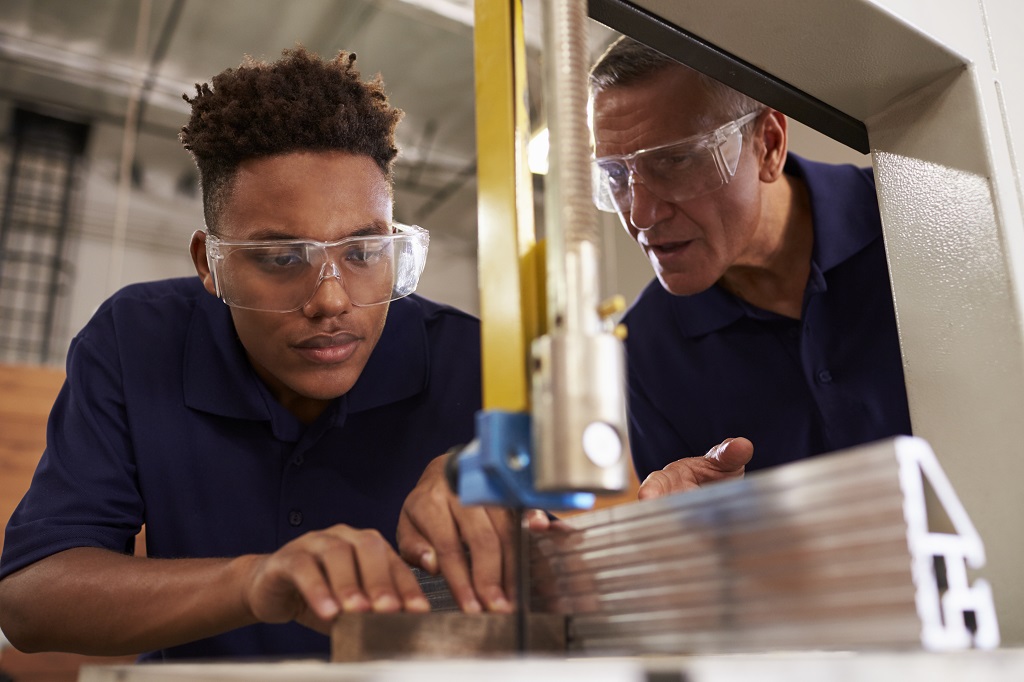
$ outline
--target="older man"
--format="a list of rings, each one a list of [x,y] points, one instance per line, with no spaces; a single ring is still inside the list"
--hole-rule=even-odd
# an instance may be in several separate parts
[[[784,115],[625,36],[612,44],[593,67],[590,78],[595,154],[595,199],[601,209],[617,212],[625,228],[646,254],[657,276],[627,312],[630,438],[643,497],[683,489],[701,481],[780,464],[911,431],[892,299],[871,169],[814,163],[787,152],[787,121]],[[720,442],[723,436],[745,436]]]

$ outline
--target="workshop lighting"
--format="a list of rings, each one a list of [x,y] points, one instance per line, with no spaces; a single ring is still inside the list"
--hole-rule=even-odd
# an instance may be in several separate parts
[[[549,136],[548,127],[543,127],[533,134],[528,145],[527,155],[528,159],[528,166],[531,173],[539,175],[545,175],[548,169]]]

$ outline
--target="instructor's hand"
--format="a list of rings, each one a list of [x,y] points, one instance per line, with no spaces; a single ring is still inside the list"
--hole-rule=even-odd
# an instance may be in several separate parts
[[[704,456],[683,458],[671,463],[659,471],[651,473],[640,486],[638,492],[638,500],[652,499],[670,494],[694,489],[713,482],[743,477],[745,469],[753,454],[753,444],[748,439],[740,437],[727,439],[710,450]]]

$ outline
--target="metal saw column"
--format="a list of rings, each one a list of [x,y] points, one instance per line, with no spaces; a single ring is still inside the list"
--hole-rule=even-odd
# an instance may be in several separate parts
[[[544,102],[548,120],[550,145],[549,171],[545,178],[545,233],[547,248],[548,333],[533,343],[534,438],[537,454],[534,470],[536,490],[554,492],[583,489],[600,495],[625,490],[630,465],[625,412],[625,357],[622,342],[600,311],[600,264],[601,243],[596,209],[592,201],[590,137],[586,114],[588,61],[586,28],[587,0],[550,0],[544,3]]]
[[[476,0],[474,38],[477,148],[478,152],[478,264],[482,333],[483,409],[525,413],[529,408],[527,359],[529,343],[539,334],[539,314],[537,251],[533,220],[532,182],[526,163],[529,122],[526,100],[525,46],[521,0]]]

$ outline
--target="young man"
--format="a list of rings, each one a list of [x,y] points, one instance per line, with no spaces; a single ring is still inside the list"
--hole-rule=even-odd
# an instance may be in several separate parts
[[[871,169],[813,163],[787,153],[787,122],[785,116],[629,38],[621,38],[595,63],[590,76],[597,205],[619,215],[626,229],[647,255],[657,276],[627,312],[630,438],[643,498],[744,471],[771,466],[911,431],[894,312]],[[746,436],[713,447],[727,433]],[[708,451],[707,458],[683,457]]]
[[[200,170],[207,231],[194,233],[189,249],[199,277],[128,286],[104,303],[70,346],[65,383],[49,418],[46,448],[33,483],[8,525],[0,570],[0,624],[17,648],[103,654],[147,653],[154,658],[327,655],[329,621],[341,611],[429,610],[415,577],[392,548],[400,508],[429,462],[455,444],[471,441],[480,398],[478,320],[413,295],[426,256],[427,234],[392,220],[392,166],[397,152],[393,133],[402,113],[389,105],[381,80],[362,82],[349,53],[326,62],[300,48],[269,64],[248,60],[196,89],[190,121],[179,136]],[[136,536],[145,524],[147,558],[132,557]]]

